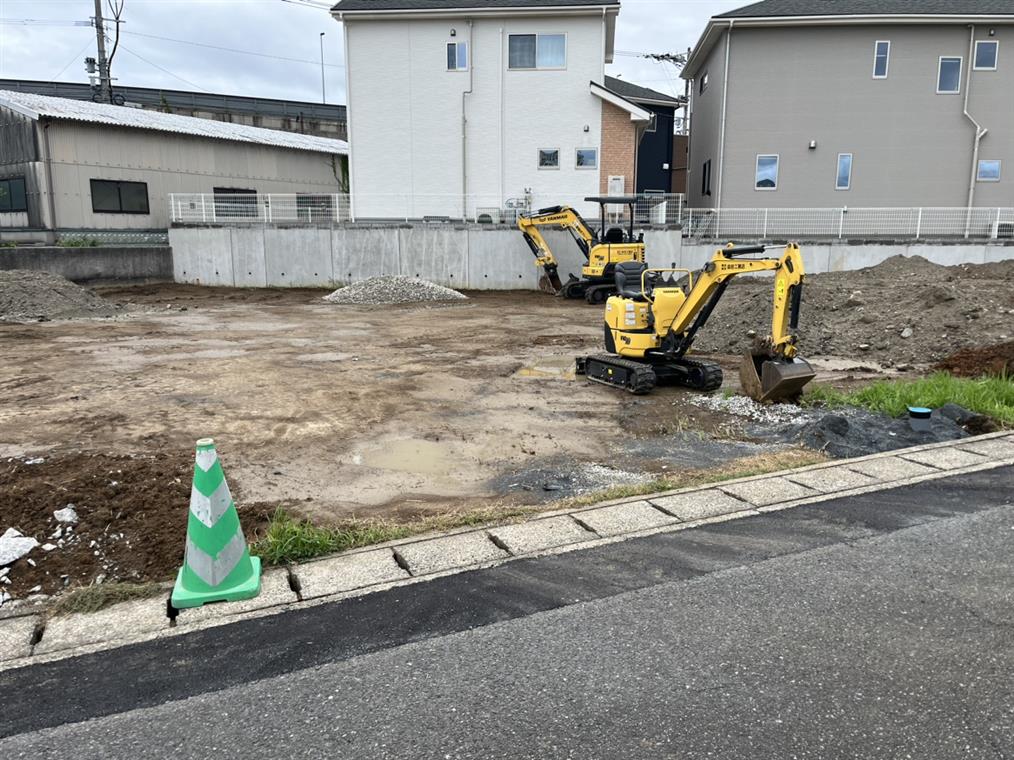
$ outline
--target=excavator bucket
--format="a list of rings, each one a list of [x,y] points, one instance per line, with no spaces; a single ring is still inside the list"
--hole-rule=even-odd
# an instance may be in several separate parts
[[[557,295],[563,287],[558,275],[555,271],[553,272],[547,272],[540,276],[538,286],[540,291],[553,295]]]
[[[747,395],[759,402],[766,403],[797,399],[801,393],[804,386],[814,379],[816,372],[806,360],[799,357],[788,359],[748,353],[744,357],[740,370],[740,377],[742,386]]]

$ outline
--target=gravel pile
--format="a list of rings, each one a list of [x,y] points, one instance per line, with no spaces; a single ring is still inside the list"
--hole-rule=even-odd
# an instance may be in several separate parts
[[[44,272],[24,270],[0,271],[0,321],[45,321],[50,320],[95,317],[109,317],[121,312],[122,307],[107,301],[62,277]]]
[[[1014,338],[1014,261],[977,265],[940,266],[920,257],[894,257],[874,267],[855,271],[809,275],[804,287],[800,324],[800,352],[804,357],[825,356],[868,358],[886,367],[937,362],[965,347],[995,345]],[[764,336],[770,328],[772,291],[771,279],[740,277],[734,280],[695,342],[696,350],[739,354],[749,349],[753,341],[750,330]]]
[[[702,408],[717,412],[721,412],[743,417],[755,422],[778,424],[796,421],[807,416],[807,412],[799,407],[791,404],[775,405],[766,405],[758,403],[746,396],[732,396],[728,397],[716,396],[694,395],[688,399],[689,403]]]
[[[467,297],[457,291],[423,280],[401,276],[386,276],[367,279],[339,289],[324,297],[326,302],[348,305],[398,304],[408,303],[467,300]]]

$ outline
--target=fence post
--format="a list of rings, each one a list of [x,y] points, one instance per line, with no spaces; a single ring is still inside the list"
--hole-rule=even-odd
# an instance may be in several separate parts
[[[332,197],[333,207],[335,215],[335,222],[340,224],[341,220],[339,204],[339,194],[333,194]]]
[[[207,217],[205,200],[206,198],[205,194],[201,194],[201,204],[202,218],[202,222],[207,223]]]
[[[1001,215],[1001,208],[998,207],[996,211],[996,215],[994,223],[992,229],[992,239],[998,239],[998,234]]]
[[[840,217],[838,237],[840,239],[842,239],[843,235],[844,221],[846,210],[845,208],[842,208],[840,212]]]
[[[265,198],[266,219],[268,223],[272,223],[273,220],[272,215],[272,194],[267,194]]]
[[[764,210],[764,215],[763,232],[762,239],[767,239],[768,223],[768,210],[766,207]]]
[[[923,210],[921,207],[918,210],[917,220],[917,224],[915,238],[918,239],[921,237],[921,230]]]

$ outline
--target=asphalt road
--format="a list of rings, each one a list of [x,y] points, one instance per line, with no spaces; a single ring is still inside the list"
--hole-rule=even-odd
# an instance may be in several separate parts
[[[5,758],[670,758],[916,758],[920,760],[1014,757],[1014,470],[1007,468],[543,559],[522,561],[321,607],[0,675],[0,757]]]

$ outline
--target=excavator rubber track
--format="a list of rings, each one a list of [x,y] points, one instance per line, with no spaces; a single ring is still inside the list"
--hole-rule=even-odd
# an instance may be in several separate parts
[[[708,392],[721,388],[724,378],[722,369],[719,364],[683,358],[675,364],[667,364],[655,369],[660,381],[664,382],[668,380],[675,384],[704,392]],[[658,371],[663,368],[668,371]]]
[[[610,355],[595,355],[577,358],[577,374],[584,374],[589,380],[610,386],[624,389],[635,395],[646,394],[654,388],[657,382],[657,377],[654,370],[650,364],[633,361]]]

